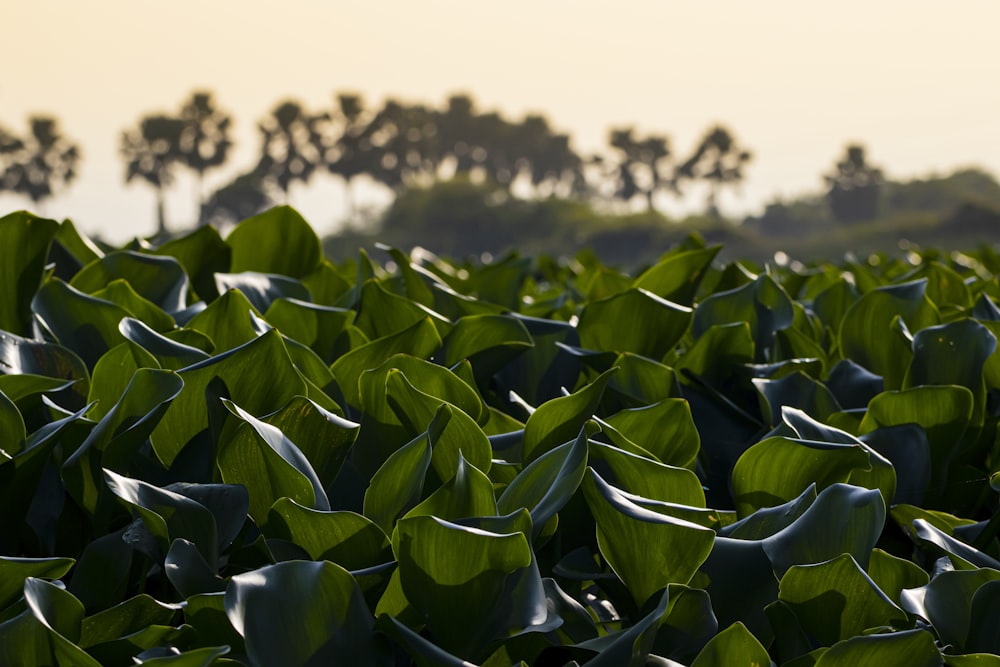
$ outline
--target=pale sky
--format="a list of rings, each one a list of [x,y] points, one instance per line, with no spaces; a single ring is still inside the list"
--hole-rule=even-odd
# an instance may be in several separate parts
[[[844,0],[835,3],[804,0],[663,0],[659,1],[449,0],[350,2],[311,0],[174,0],[154,3],[143,0],[0,0],[2,74],[0,78],[0,125],[24,134],[29,113],[55,114],[66,134],[78,140],[84,153],[80,176],[67,192],[45,204],[45,215],[71,218],[84,230],[118,242],[154,231],[154,194],[141,182],[125,187],[118,145],[121,131],[152,111],[174,112],[196,87],[214,90],[219,105],[233,113],[238,146],[229,164],[208,180],[216,184],[253,165],[259,146],[255,123],[280,101],[292,96],[314,110],[331,107],[335,92],[355,91],[376,107],[388,97],[440,105],[450,92],[470,92],[483,110],[497,109],[510,118],[540,110],[585,153],[602,149],[610,126],[635,125],[639,131],[669,134],[676,153],[688,153],[707,126],[722,121],[755,153],[741,193],[722,200],[726,213],[757,211],[769,199],[815,190],[848,141],[865,142],[871,158],[896,179],[976,165],[1000,172],[1000,1]],[[344,215],[341,186],[324,174],[307,188],[293,189],[291,200],[320,232],[330,231]],[[181,177],[168,201],[168,224],[179,227],[194,219],[193,182]],[[0,213],[30,206],[29,200],[0,195]]]

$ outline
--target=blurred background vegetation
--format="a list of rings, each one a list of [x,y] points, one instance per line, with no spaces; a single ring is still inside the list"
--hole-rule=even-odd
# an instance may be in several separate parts
[[[539,113],[512,120],[495,110],[480,110],[469,94],[455,94],[438,106],[388,99],[379,107],[369,107],[360,95],[339,93],[329,109],[308,109],[294,99],[280,101],[258,121],[259,159],[216,190],[205,191],[205,173],[227,168],[232,146],[232,116],[206,91],[195,91],[171,113],[152,113],[139,118],[118,137],[124,181],[150,187],[159,241],[208,223],[223,229],[270,206],[289,202],[293,192],[322,177],[338,180],[349,203],[346,223],[324,242],[332,257],[345,257],[377,241],[408,249],[416,246],[454,257],[512,252],[570,255],[588,247],[607,263],[636,264],[652,260],[671,244],[692,233],[725,245],[724,254],[763,261],[780,253],[801,260],[834,259],[850,252],[860,255],[925,246],[968,248],[991,242],[1000,225],[1000,185],[989,172],[972,167],[912,180],[895,181],[869,156],[863,144],[849,143],[829,166],[817,165],[819,188],[792,199],[770,202],[761,214],[740,219],[724,218],[717,205],[719,191],[740,187],[754,155],[727,126],[709,126],[695,146],[676,148],[666,133],[638,134],[633,127],[610,127],[604,151],[587,155],[575,150],[572,139]],[[18,195],[42,212],[46,200],[72,185],[83,156],[77,144],[63,133],[56,118],[33,115],[24,134],[0,126],[0,191]],[[183,169],[194,175],[198,220],[173,220],[166,209],[165,196]],[[685,196],[694,189],[705,194],[703,212],[674,220],[663,212],[671,201]],[[377,211],[354,205],[358,188],[376,188],[391,193],[391,204]]]

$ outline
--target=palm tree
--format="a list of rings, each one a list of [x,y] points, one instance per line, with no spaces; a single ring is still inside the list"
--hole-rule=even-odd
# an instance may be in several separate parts
[[[181,140],[184,129],[184,120],[164,115],[153,115],[142,119],[138,128],[126,131],[122,134],[120,151],[126,163],[126,184],[138,177],[153,186],[156,191],[157,219],[158,236],[166,235],[164,198],[165,188],[172,184],[175,166],[182,161]]]
[[[75,178],[80,157],[80,151],[77,145],[60,134],[56,120],[50,117],[36,116],[29,119],[30,135],[27,140],[22,140],[4,131],[0,131],[0,158],[5,163],[0,177],[4,189],[29,197],[35,205],[50,197],[61,187],[67,185]]]
[[[211,93],[198,91],[192,94],[191,98],[182,106],[180,117],[183,123],[179,146],[179,161],[195,172],[197,181],[197,199],[199,206],[199,223],[203,225],[205,200],[204,189],[204,175],[206,171],[223,165],[227,160],[232,144],[230,136],[231,117],[225,112],[218,109],[213,101]]]
[[[284,203],[288,202],[290,188],[295,181],[308,182],[322,161],[325,126],[330,120],[329,113],[308,114],[298,102],[289,100],[279,104],[258,126],[262,136],[262,154],[256,170],[262,177],[263,181],[274,185],[283,195]]]
[[[718,216],[718,192],[724,186],[741,182],[744,177],[743,167],[752,159],[752,153],[739,145],[729,130],[722,126],[715,126],[708,130],[690,158],[678,168],[679,179],[703,179],[708,181],[710,188],[707,200],[707,211],[714,216]]]

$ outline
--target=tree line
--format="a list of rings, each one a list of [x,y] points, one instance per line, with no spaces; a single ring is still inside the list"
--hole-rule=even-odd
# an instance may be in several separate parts
[[[666,133],[639,134],[634,127],[611,128],[605,152],[585,156],[574,148],[570,136],[554,128],[546,117],[536,113],[512,120],[495,111],[481,111],[469,95],[452,95],[439,107],[388,99],[379,107],[369,107],[359,94],[336,94],[331,108],[311,110],[294,100],[280,101],[258,122],[259,150],[255,164],[212,192],[205,192],[205,174],[226,166],[232,152],[232,115],[218,105],[211,92],[195,91],[172,113],[147,113],[119,136],[125,183],[142,182],[154,189],[159,233],[166,232],[165,194],[180,170],[190,170],[197,185],[199,224],[241,220],[273,204],[287,202],[292,189],[324,173],[341,180],[353,216],[355,182],[362,176],[395,192],[460,175],[486,180],[525,197],[601,198],[628,204],[640,199],[652,211],[664,197],[682,197],[692,183],[707,183],[706,211],[716,216],[719,191],[740,184],[753,154],[725,126],[710,126],[688,154],[677,153]],[[77,143],[63,135],[54,117],[30,117],[28,134],[22,138],[0,126],[0,190],[26,196],[37,205],[72,183],[78,171],[81,153]],[[845,156],[826,177],[828,206],[836,220],[851,222],[873,218],[883,180],[881,171],[866,162],[863,146],[848,146]]]
[[[204,192],[205,173],[226,166],[233,146],[231,114],[219,107],[210,92],[196,91],[173,114],[146,114],[120,135],[119,150],[125,165],[125,183],[144,182],[155,190],[158,227],[165,231],[164,195],[182,168],[192,171],[196,179],[201,225],[216,219],[241,219],[272,203],[286,201],[293,186],[309,183],[317,174],[326,173],[342,180],[350,203],[356,179],[363,176],[396,192],[461,174],[486,179],[527,196],[606,197],[627,203],[641,198],[651,210],[658,196],[681,196],[688,184],[699,180],[710,184],[709,207],[714,210],[718,189],[741,182],[751,155],[723,125],[710,128],[689,155],[676,155],[666,134],[639,135],[631,126],[611,129],[607,154],[583,155],[573,147],[570,136],[555,129],[544,115],[530,114],[513,121],[494,111],[481,111],[469,95],[451,95],[441,107],[389,99],[379,108],[369,108],[358,94],[338,94],[331,109],[310,110],[295,100],[281,101],[258,124],[260,148],[256,163],[213,193]],[[28,196],[36,205],[68,185],[76,174],[81,154],[76,143],[62,135],[54,118],[32,117],[27,140],[0,128],[0,189]]]

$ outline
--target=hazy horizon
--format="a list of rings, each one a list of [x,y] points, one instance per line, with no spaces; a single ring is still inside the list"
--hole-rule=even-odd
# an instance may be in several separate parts
[[[84,230],[115,241],[155,231],[153,190],[140,183],[125,187],[118,145],[120,133],[151,112],[176,110],[195,88],[213,90],[219,105],[234,116],[236,147],[226,167],[209,175],[214,186],[252,165],[259,145],[255,123],[283,98],[299,98],[309,109],[330,108],[336,92],[357,91],[373,107],[390,97],[439,105],[452,92],[468,92],[482,109],[495,109],[512,119],[540,111],[584,153],[604,148],[609,127],[633,125],[640,131],[668,134],[676,154],[686,154],[710,124],[722,122],[755,153],[740,194],[722,199],[723,212],[741,214],[759,209],[768,200],[820,189],[821,179],[849,142],[861,142],[891,178],[906,178],[975,165],[1000,173],[1000,91],[995,84],[997,50],[993,36],[1000,21],[1000,2],[970,0],[943,8],[940,3],[888,0],[875,4],[851,0],[830,7],[783,0],[753,3],[635,2],[613,7],[591,0],[572,3],[511,0],[500,5],[437,0],[420,4],[392,2],[370,4],[291,0],[279,8],[257,1],[176,2],[166,5],[106,0],[97,5],[38,0],[0,8],[9,30],[1,49],[9,65],[0,83],[0,125],[24,134],[29,113],[56,115],[65,134],[79,142],[84,154],[79,177],[65,193],[45,203],[44,214],[72,218]],[[343,214],[341,186],[325,174],[312,187],[293,190],[290,201],[321,231],[329,231]],[[194,220],[193,182],[179,177],[168,199],[168,222],[175,226]],[[31,207],[28,199],[2,195],[0,212]]]

